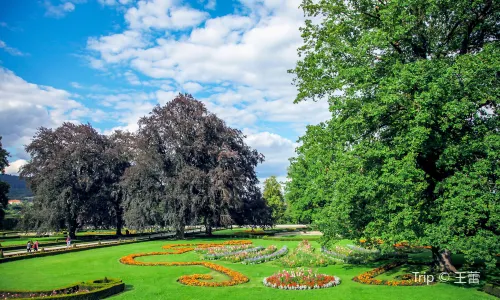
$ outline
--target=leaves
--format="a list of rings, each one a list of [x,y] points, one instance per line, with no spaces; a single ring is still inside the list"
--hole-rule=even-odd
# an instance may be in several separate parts
[[[308,17],[323,16],[320,23],[307,22],[303,30],[304,46],[299,49],[302,58],[291,72],[296,75],[295,83],[300,91],[296,100],[328,98],[332,119],[325,123],[309,127],[290,169],[286,195],[299,218],[316,221],[327,239],[370,237],[383,239],[389,245],[402,240],[465,253],[468,260],[484,259],[493,266],[495,253],[500,252],[498,183],[499,177],[499,121],[498,114],[500,55],[498,40],[500,6],[496,1],[411,1],[401,0],[388,2],[323,0],[318,2],[304,0],[302,7]]]

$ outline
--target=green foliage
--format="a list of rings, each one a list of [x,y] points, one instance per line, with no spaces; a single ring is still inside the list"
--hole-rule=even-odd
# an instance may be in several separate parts
[[[272,217],[275,223],[279,223],[283,221],[283,218],[285,213],[286,207],[283,196],[281,184],[277,180],[276,176],[272,176],[264,181],[264,186],[263,197],[266,202],[267,206],[272,210]]]
[[[383,239],[385,247],[404,240],[417,245],[430,245],[440,266],[450,269],[449,252],[462,252],[469,261],[483,259],[493,268],[495,264],[495,254],[500,252],[500,195],[498,191],[500,172],[500,143],[498,110],[500,62],[499,31],[500,3],[496,1],[463,1],[409,0],[383,1],[304,0],[302,6],[307,17],[322,16],[321,22],[307,21],[302,30],[305,45],[299,49],[301,59],[293,71],[299,91],[296,101],[328,98],[332,119],[324,124],[309,126],[290,168],[287,197],[300,218],[313,218],[328,239],[370,237]]]

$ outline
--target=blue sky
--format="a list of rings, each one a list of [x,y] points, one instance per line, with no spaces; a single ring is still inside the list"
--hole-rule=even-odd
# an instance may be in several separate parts
[[[293,156],[298,137],[304,133],[307,124],[316,124],[329,118],[326,102],[293,104],[297,89],[291,85],[292,77],[286,70],[293,68],[298,57],[296,50],[302,42],[298,29],[304,21],[299,0],[193,0],[189,1],[171,0],[134,1],[130,0],[17,0],[0,2],[0,133],[4,145],[11,154],[8,172],[14,174],[29,158],[23,148],[40,126],[55,127],[65,121],[90,123],[103,133],[108,134],[115,129],[136,130],[138,118],[147,114],[157,103],[164,104],[180,92],[189,92],[231,126],[241,129],[247,136],[247,142],[266,156],[266,162],[258,167],[258,176],[262,179],[275,174],[284,180],[289,157]]]

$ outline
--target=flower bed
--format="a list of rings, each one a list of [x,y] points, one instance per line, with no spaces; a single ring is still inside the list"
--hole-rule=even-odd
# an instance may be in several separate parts
[[[172,244],[163,246],[162,248],[171,251],[167,252],[157,252],[145,253],[131,254],[120,259],[120,262],[124,264],[140,266],[185,266],[200,265],[226,275],[231,279],[220,282],[206,282],[200,280],[210,280],[214,278],[211,275],[205,274],[182,275],[178,280],[179,283],[192,286],[215,287],[231,286],[248,282],[248,278],[242,274],[225,267],[209,262],[142,262],[134,260],[139,257],[158,255],[171,255],[180,254],[192,251],[196,248],[204,248],[217,247],[227,245],[239,245],[252,243],[250,242],[252,241],[243,240],[239,241],[229,241],[217,244]]]
[[[225,246],[225,245],[221,246],[217,246],[206,248],[208,247],[198,247],[193,250],[197,252],[204,254],[213,254],[222,252],[233,251],[241,250],[246,249],[253,247],[255,247],[251,244],[244,244],[240,245],[229,245]]]
[[[259,247],[255,247],[241,250],[233,251],[229,251],[210,253],[203,256],[203,259],[208,260],[214,260],[227,257],[236,256],[241,254],[244,255],[248,255],[249,253],[261,251],[265,248],[261,246],[257,246]]]
[[[408,277],[407,274],[403,275],[403,280],[382,280],[373,278],[379,275],[404,264],[404,261],[396,261],[374,269],[359,275],[353,278],[353,281],[365,284],[376,285],[402,286],[419,286],[433,284],[436,282],[430,282],[413,278],[415,277]]]
[[[380,251],[376,250],[372,250],[352,245],[348,245],[345,247],[339,246],[335,246],[334,250],[329,250],[323,247],[321,250],[324,254],[333,259],[339,261],[346,263],[353,264],[358,264],[365,263],[376,260],[382,257]]]
[[[224,258],[222,259],[227,260],[235,263],[240,262],[247,259],[255,257],[260,256],[268,255],[273,253],[277,250],[276,246],[272,245],[264,249],[262,249],[256,252],[251,252],[245,251],[240,253],[236,255],[230,256]]]
[[[121,280],[104,278],[105,279],[77,283],[64,287],[48,291],[0,291],[0,299],[24,299],[28,298],[33,299],[100,299],[122,292],[125,288],[125,284]]]
[[[286,267],[315,267],[326,266],[332,262],[329,258],[321,253],[316,253],[314,248],[307,240],[303,240],[298,246],[297,248],[292,251],[289,255],[280,259],[280,264]]]
[[[266,286],[280,289],[295,290],[317,289],[337,286],[341,282],[339,277],[323,274],[319,274],[315,272],[311,269],[299,269],[295,271],[288,271],[284,270],[264,279],[262,283]]]
[[[259,255],[254,257],[248,258],[242,261],[243,264],[256,264],[263,263],[265,262],[274,260],[286,254],[287,254],[288,250],[287,246],[284,246],[279,250],[270,254],[264,255]]]

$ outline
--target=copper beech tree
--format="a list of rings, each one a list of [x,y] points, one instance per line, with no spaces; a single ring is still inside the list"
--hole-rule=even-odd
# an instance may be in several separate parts
[[[263,155],[246,145],[241,131],[229,127],[215,115],[207,111],[205,105],[188,94],[180,94],[164,106],[156,106],[150,114],[139,121],[139,129],[135,138],[133,163],[126,173],[123,183],[127,188],[125,203],[125,216],[127,223],[133,226],[144,226],[158,224],[166,224],[174,227],[179,238],[184,238],[184,226],[202,222],[210,235],[212,227],[230,224],[271,225],[271,214],[262,198],[259,188],[255,168],[264,159]]]

